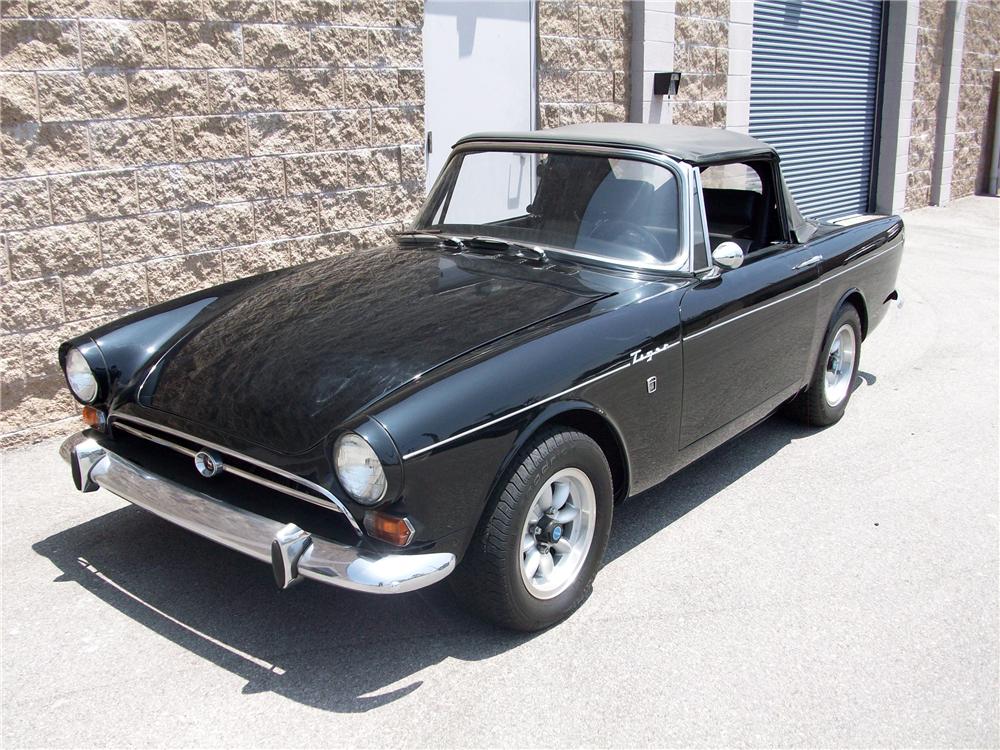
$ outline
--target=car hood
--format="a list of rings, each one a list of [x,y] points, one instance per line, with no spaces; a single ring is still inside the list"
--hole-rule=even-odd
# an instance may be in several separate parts
[[[470,257],[424,249],[393,246],[365,252],[357,251],[271,275],[217,301],[154,362],[138,396],[145,405],[283,453],[300,453],[317,444],[336,426],[409,381],[454,358],[522,328],[609,295],[584,284],[572,272],[528,267],[507,259]]]

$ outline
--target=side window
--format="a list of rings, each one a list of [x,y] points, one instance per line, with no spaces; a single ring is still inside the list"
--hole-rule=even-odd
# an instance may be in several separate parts
[[[721,189],[756,192],[763,195],[763,187],[759,175],[749,165],[742,163],[734,163],[706,167],[701,173],[701,177],[703,188],[714,189]]]
[[[707,246],[704,230],[703,218],[704,218],[701,206],[698,199],[697,189],[697,185],[693,186],[692,204],[694,207],[693,215],[692,238],[692,250],[694,258],[695,271],[702,267],[712,267],[711,254]]]
[[[700,171],[711,249],[726,241],[738,243],[748,255],[764,249],[774,242],[783,239],[785,234],[779,222],[772,164],[766,161],[758,162],[738,162],[707,166]]]

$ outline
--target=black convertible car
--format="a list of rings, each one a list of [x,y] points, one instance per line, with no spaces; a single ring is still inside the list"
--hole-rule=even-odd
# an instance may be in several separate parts
[[[415,223],[390,245],[223,284],[127,317],[62,344],[59,358],[89,427],[62,447],[80,491],[102,487],[188,530],[269,563],[281,588],[304,578],[375,593],[407,592],[448,578],[469,605],[500,624],[526,630],[546,627],[573,612],[589,591],[607,545],[614,504],[659,482],[781,407],[812,425],[838,422],[850,399],[862,345],[893,301],[904,236],[899,217],[876,218],[844,227],[802,218],[783,183],[775,150],[751,137],[721,130],[651,125],[602,124],[469,136],[458,143]]]

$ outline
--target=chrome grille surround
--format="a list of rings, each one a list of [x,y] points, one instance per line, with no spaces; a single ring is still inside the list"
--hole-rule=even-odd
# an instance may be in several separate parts
[[[226,447],[165,426],[161,424],[130,415],[112,415],[111,420],[112,429],[120,429],[134,436],[193,458],[199,451],[150,432],[145,427],[215,451],[261,470],[262,475],[225,463],[221,471],[310,503],[343,514],[359,537],[363,535],[361,528],[343,503],[327,489],[300,476],[260,461]],[[298,490],[267,478],[263,473],[269,473],[302,486],[311,492]]]

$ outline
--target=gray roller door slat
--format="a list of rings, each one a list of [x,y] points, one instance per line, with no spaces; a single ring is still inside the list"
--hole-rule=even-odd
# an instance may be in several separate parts
[[[874,0],[839,0],[835,3],[818,0],[755,0],[749,132],[774,146],[782,157],[783,172],[800,208],[807,216],[828,219],[867,211],[873,154],[880,51],[881,5]]]

